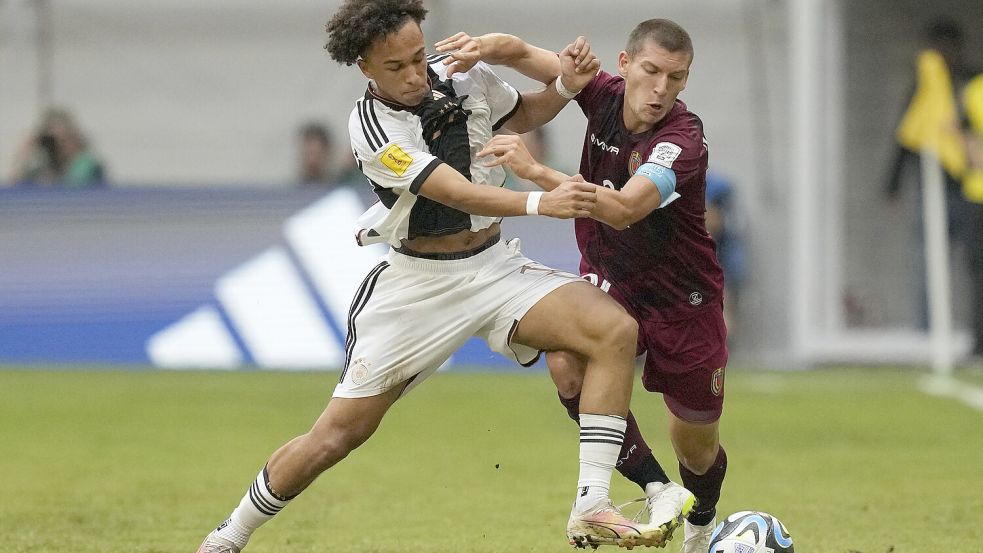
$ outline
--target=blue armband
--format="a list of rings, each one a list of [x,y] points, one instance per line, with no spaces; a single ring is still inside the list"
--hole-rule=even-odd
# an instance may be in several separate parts
[[[672,197],[675,191],[676,185],[676,176],[673,170],[662,166],[652,162],[647,162],[640,166],[634,175],[641,175],[646,177],[656,186],[660,193],[662,205],[665,205]]]

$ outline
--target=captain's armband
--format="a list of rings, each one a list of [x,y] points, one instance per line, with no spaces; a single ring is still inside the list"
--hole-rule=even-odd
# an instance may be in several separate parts
[[[660,209],[680,196],[675,192],[676,184],[676,176],[673,170],[652,162],[647,162],[640,166],[634,175],[640,175],[645,177],[649,180],[656,186],[660,193],[661,200]]]

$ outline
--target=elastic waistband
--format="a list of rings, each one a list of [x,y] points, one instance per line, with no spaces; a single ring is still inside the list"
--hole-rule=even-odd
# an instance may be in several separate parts
[[[506,251],[506,243],[501,241],[499,234],[476,248],[462,252],[455,252],[447,254],[420,254],[416,252],[408,253],[393,248],[388,255],[388,259],[391,265],[408,269],[437,273],[451,273],[472,271],[488,263],[491,259],[503,255]]]

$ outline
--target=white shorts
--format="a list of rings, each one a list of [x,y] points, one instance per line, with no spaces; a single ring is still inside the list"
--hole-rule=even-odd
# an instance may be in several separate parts
[[[519,250],[519,239],[500,242],[468,258],[456,260],[433,260],[408,256],[391,250],[385,260],[371,270],[356,293],[349,313],[346,364],[333,396],[355,398],[381,394],[409,380],[403,394],[432,374],[473,335],[483,338],[493,350],[528,366],[538,359],[540,351],[510,341],[519,321],[542,298],[560,286],[583,280],[573,274],[548,268],[523,256]]]

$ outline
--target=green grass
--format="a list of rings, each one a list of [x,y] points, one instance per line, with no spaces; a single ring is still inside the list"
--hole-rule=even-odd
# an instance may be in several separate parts
[[[309,427],[330,395],[337,374],[0,370],[0,551],[7,553],[66,552],[193,552],[204,534],[227,516],[272,450]],[[779,516],[791,531],[799,553],[983,552],[983,412],[917,391],[918,374],[905,370],[824,370],[789,374],[730,371],[722,431],[730,462],[719,511],[763,510]],[[545,373],[440,373],[397,404],[372,440],[322,477],[279,516],[254,535],[247,552],[567,552],[563,531],[577,476],[577,432],[558,403]],[[632,409],[671,477],[678,475],[666,438],[662,399],[637,387]],[[617,477],[612,495],[621,500],[638,496],[639,489]]]

